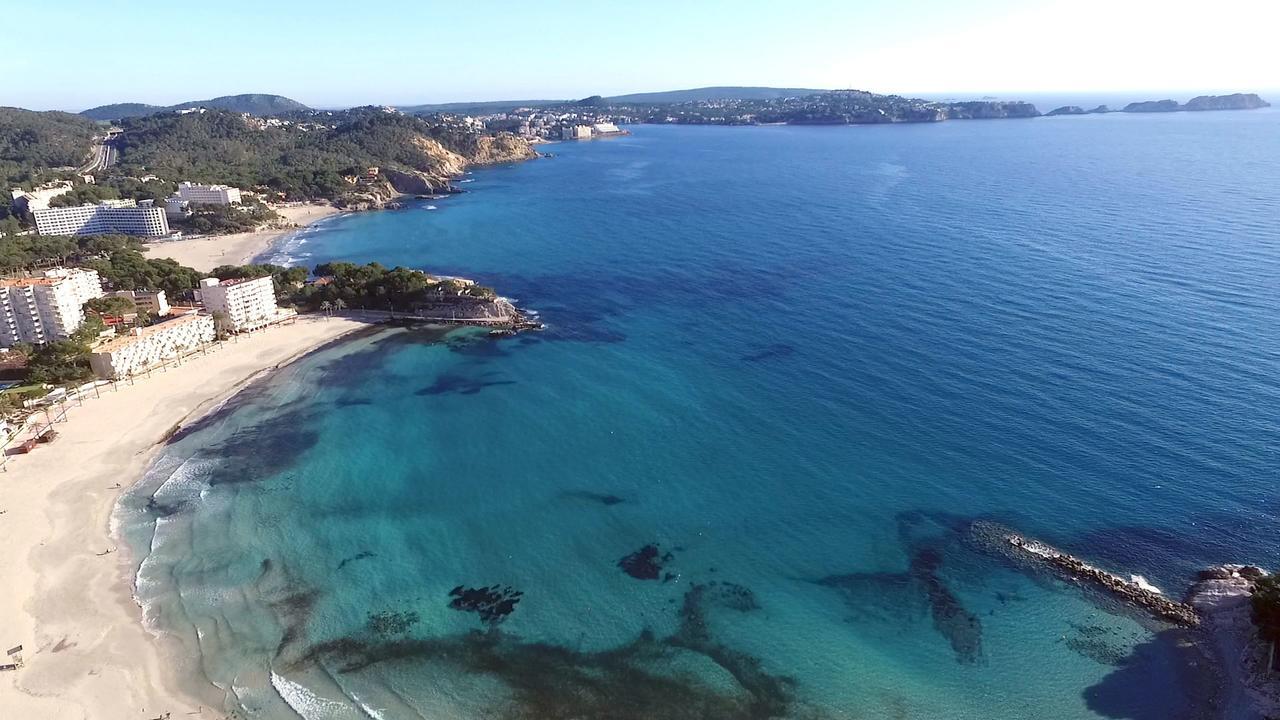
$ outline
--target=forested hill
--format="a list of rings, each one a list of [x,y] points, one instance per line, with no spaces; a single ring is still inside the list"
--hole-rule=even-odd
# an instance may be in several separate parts
[[[447,178],[469,165],[527,159],[536,155],[525,141],[510,137],[485,137],[442,126],[417,117],[365,108],[272,123],[227,111],[181,114],[168,113],[123,121],[124,133],[118,141],[120,173],[133,175],[154,174],[164,178],[229,184],[245,188],[267,187],[292,199],[317,198],[334,199],[352,192],[352,179],[372,166],[415,174],[423,188],[447,185]]]
[[[43,171],[50,168],[78,166],[85,162],[99,127],[93,121],[75,114],[54,111],[39,112],[15,108],[0,108],[0,180],[4,189],[30,181]]]
[[[186,102],[171,106],[159,106],[140,103],[119,103],[92,108],[79,113],[87,118],[106,121],[148,116],[160,113],[190,108],[218,109],[264,117],[276,116],[310,109],[304,104],[283,96],[267,94],[241,94]]]

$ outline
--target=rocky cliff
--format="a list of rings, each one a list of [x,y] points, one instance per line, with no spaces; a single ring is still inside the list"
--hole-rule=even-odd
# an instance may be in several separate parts
[[[1189,101],[1183,108],[1188,111],[1233,110],[1243,110],[1265,108],[1271,105],[1254,93],[1236,93],[1231,95],[1213,96],[1198,96]]]
[[[1202,641],[1207,651],[1216,656],[1217,668],[1223,684],[1221,718],[1271,718],[1280,716],[1280,687],[1270,669],[1270,645],[1260,637],[1251,617],[1251,599],[1255,581],[1267,573],[1257,567],[1236,565],[1226,565],[1204,570],[1187,594],[1186,602],[1197,610],[1202,619]]]
[[[1057,107],[1045,114],[1048,116],[1075,115],[1083,115],[1088,113],[1083,107],[1072,105]]]
[[[349,209],[375,209],[383,207],[399,194],[418,195],[431,195],[458,192],[451,184],[452,180],[466,172],[469,167],[522,161],[538,157],[537,153],[527,141],[509,133],[501,133],[495,136],[468,136],[450,139],[453,150],[436,138],[420,135],[413,136],[401,156],[404,164],[380,167],[378,181],[360,183],[336,203]]]
[[[510,133],[500,133],[494,136],[484,136],[476,137],[473,145],[467,155],[466,161],[473,165],[489,165],[516,162],[537,158],[537,153],[527,141]]]

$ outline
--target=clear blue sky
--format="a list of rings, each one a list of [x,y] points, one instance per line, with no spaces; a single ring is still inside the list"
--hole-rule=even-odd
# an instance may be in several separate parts
[[[869,0],[651,0],[629,3],[547,0],[473,2],[424,0],[272,0],[177,3],[112,0],[38,0],[5,3],[0,105],[75,110],[112,102],[133,101],[165,104],[245,92],[276,93],[319,107],[496,99],[566,98],[714,85],[762,85],[827,88],[842,87],[917,94],[1226,89],[1259,90],[1280,85],[1280,44],[1271,36],[1280,25],[1278,0]]]

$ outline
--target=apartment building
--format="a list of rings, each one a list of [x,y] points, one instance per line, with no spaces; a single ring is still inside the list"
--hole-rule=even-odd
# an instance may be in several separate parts
[[[139,207],[133,200],[109,200],[96,205],[83,205],[75,207],[46,208],[33,211],[38,233],[45,235],[86,235],[112,233],[157,237],[169,235],[169,228],[164,209],[156,207]]]
[[[103,296],[99,275],[95,270],[57,268],[46,271],[42,277],[0,278],[0,347],[10,347],[18,343],[41,344],[69,337],[84,321],[83,304],[90,299]]]
[[[215,340],[215,322],[210,315],[188,313],[151,326],[133,329],[130,333],[104,342],[97,346],[90,355],[90,366],[97,377],[111,380],[124,378],[142,373],[167,361],[187,354]]]
[[[167,301],[166,293],[162,290],[153,292],[147,291],[130,291],[115,291],[107,293],[108,296],[125,298],[133,301],[138,311],[144,312],[153,317],[167,316],[170,312],[170,306]]]
[[[177,198],[193,204],[208,204],[225,205],[241,203],[241,194],[240,189],[223,185],[205,185],[182,182],[178,187]]]
[[[203,279],[197,291],[200,300],[209,313],[222,312],[226,314],[231,330],[235,332],[258,329],[278,320],[281,312],[276,303],[273,281],[270,276],[253,279],[233,279],[221,281],[215,278]]]

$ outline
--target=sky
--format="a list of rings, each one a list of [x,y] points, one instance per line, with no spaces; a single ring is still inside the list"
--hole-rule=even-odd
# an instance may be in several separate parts
[[[580,0],[452,0],[271,0],[176,3],[166,0],[0,0],[0,105],[73,111],[113,102],[144,102],[163,105],[247,92],[281,94],[315,107],[515,99],[560,99],[717,85],[847,88],[930,97],[1135,92],[1137,100],[1164,93],[1179,100],[1201,91],[1259,91],[1280,86],[1280,0],[695,0],[622,3]]]

